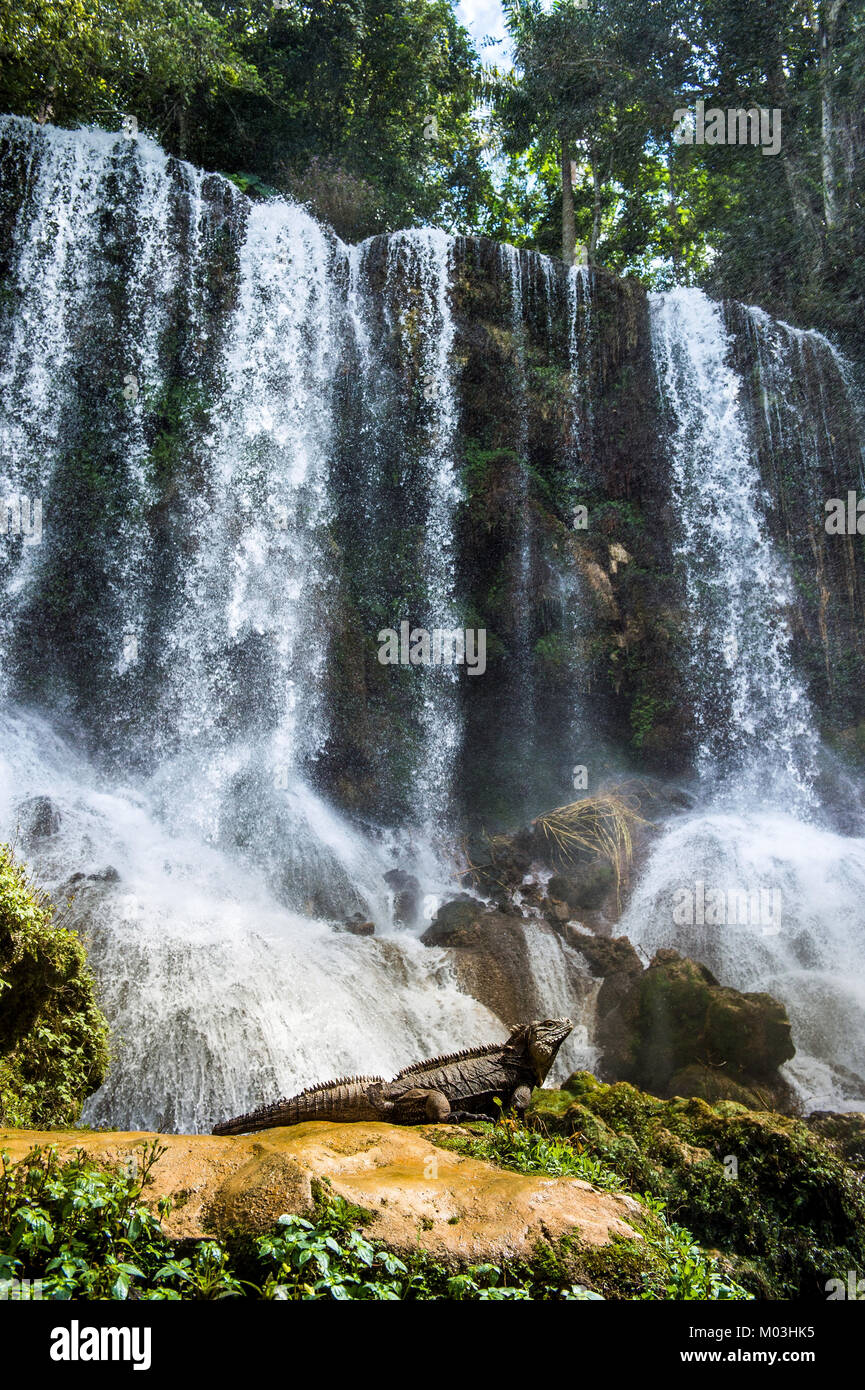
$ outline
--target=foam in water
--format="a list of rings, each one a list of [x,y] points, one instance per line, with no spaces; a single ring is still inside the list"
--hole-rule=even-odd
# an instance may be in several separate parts
[[[841,836],[771,807],[733,814],[719,809],[683,817],[667,829],[645,868],[618,928],[647,958],[660,948],[670,946],[708,966],[722,983],[746,991],[768,991],[787,1005],[798,1055],[785,1068],[808,1106],[859,1109],[865,1102],[861,1040],[865,1033],[865,939],[861,927],[861,905],[865,891],[865,840]],[[769,890],[778,894],[779,914],[715,912],[720,921],[697,922],[698,913],[676,913],[678,892],[695,892],[697,883],[722,893]]]

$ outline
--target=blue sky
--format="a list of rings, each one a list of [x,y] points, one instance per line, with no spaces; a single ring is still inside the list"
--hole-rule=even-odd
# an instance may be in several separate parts
[[[486,62],[502,66],[509,66],[510,44],[506,32],[500,0],[457,0],[455,11],[459,20],[472,36],[482,59]],[[506,41],[489,48],[482,47],[482,40],[487,36],[504,39]]]

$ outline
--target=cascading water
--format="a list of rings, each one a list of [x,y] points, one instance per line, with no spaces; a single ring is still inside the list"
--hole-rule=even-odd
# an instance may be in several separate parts
[[[333,576],[324,535],[332,502],[330,463],[336,367],[347,325],[348,250],[297,207],[277,202],[253,207],[218,179],[203,198],[201,176],[146,143],[90,132],[63,133],[11,120],[3,126],[11,157],[33,163],[12,249],[19,310],[4,325],[2,438],[7,487],[44,499],[44,550],[11,538],[5,598],[8,665],[57,558],[51,539],[60,519],[55,480],[77,412],[107,378],[104,433],[126,469],[120,531],[110,539],[110,616],[99,633],[116,699],[102,691],[107,709],[132,708],[145,729],[129,736],[139,773],[101,771],[38,716],[11,703],[3,710],[2,821],[6,835],[26,838],[27,798],[50,794],[61,816],[60,833],[26,845],[43,883],[62,898],[66,884],[77,885],[69,919],[85,934],[118,1045],[110,1079],[88,1105],[88,1119],[119,1124],[193,1128],[334,1071],[391,1071],[412,1058],[502,1034],[502,1024],[453,985],[445,954],[391,928],[384,873],[393,861],[346,823],[311,790],[307,777],[327,733],[320,701]],[[404,240],[427,289],[425,363],[438,384],[427,450],[430,604],[437,624],[454,627],[447,527],[453,499],[447,239],[437,233]],[[171,487],[173,516],[166,526],[153,493],[154,440],[143,432],[141,406],[158,394],[177,340],[191,364],[178,428],[187,457]],[[119,178],[136,241],[110,304],[98,255]],[[380,935],[371,941],[336,932],[322,920],[358,908],[375,918]],[[445,793],[446,719],[430,713],[429,742],[439,761],[431,779]],[[101,331],[88,358],[77,336],[81,322]]]
[[[672,421],[670,445],[673,493],[679,527],[677,550],[684,572],[691,634],[687,678],[692,691],[698,738],[698,771],[716,785],[727,778],[734,790],[767,793],[767,778],[775,783],[775,795],[791,797],[803,807],[811,803],[816,745],[807,698],[791,667],[789,630],[783,614],[791,600],[789,582],[782,560],[769,539],[764,511],[767,503],[753,459],[739,397],[740,383],[728,363],[729,346],[719,307],[698,290],[680,289],[651,298],[653,346],[663,400]]]
[[[576,464],[581,465],[591,456],[593,425],[592,394],[593,377],[592,366],[592,341],[593,327],[591,311],[592,297],[592,271],[588,265],[569,267],[567,285],[568,307],[568,355],[572,384],[572,401],[574,413],[574,454]]]
[[[117,1042],[115,1065],[86,1115],[111,1124],[196,1128],[337,1071],[391,1071],[413,1058],[503,1035],[505,1025],[455,986],[449,952],[427,948],[392,920],[388,869],[413,871],[428,902],[454,893],[430,834],[453,835],[461,772],[498,817],[545,741],[581,748],[591,725],[552,657],[591,640],[578,571],[561,563],[570,508],[591,469],[596,381],[591,275],[530,254],[413,230],[348,248],[295,205],[251,203],[224,179],[199,173],[144,140],[0,123],[5,198],[0,233],[11,275],[0,318],[0,462],[6,494],[42,503],[43,534],[5,536],[1,560],[0,831],[20,845],[87,941]],[[817,372],[817,391],[853,393],[846,367],[826,342],[751,315],[766,437],[758,446],[720,309],[693,290],[652,300],[654,360],[670,427],[671,480],[692,652],[681,673],[694,699],[703,808],[674,822],[655,848],[620,928],[644,949],[679,944],[740,987],[771,989],[790,1006],[799,1053],[790,1071],[805,1096],[844,1105],[863,1100],[856,1051],[865,1020],[856,914],[865,881],[865,845],[821,825],[812,716],[791,655],[787,566],[766,525],[766,475],[798,436],[783,396],[783,376]],[[471,707],[463,674],[451,668],[385,670],[374,659],[377,629],[399,621],[456,630],[481,601],[506,635],[501,683]],[[525,945],[538,1008],[578,1018],[555,1075],[592,1063],[592,991],[576,955],[543,925],[525,919]],[[672,918],[684,868],[709,886],[781,893],[781,919],[743,925]],[[472,264],[498,299],[482,308],[507,386],[496,413],[471,377]],[[805,449],[815,480],[846,473],[832,430],[817,423]],[[33,832],[29,797],[52,798],[61,828],[49,836]],[[339,803],[370,819],[363,832],[330,803],[344,763],[352,763]],[[376,921],[372,940],[336,928],[356,911]],[[391,795],[400,813],[374,823]],[[547,436],[559,410],[559,455]],[[462,479],[479,491],[472,515]]]
[[[785,1070],[807,1105],[860,1109],[865,1098],[860,1048],[865,1031],[865,941],[861,929],[861,904],[865,878],[865,841],[821,828],[814,780],[818,746],[808,702],[792,663],[791,638],[785,615],[790,593],[785,561],[768,534],[766,494],[757,468],[755,439],[746,421],[741,381],[730,364],[730,342],[718,307],[696,290],[677,290],[652,300],[653,342],[662,397],[671,420],[672,480],[691,629],[687,678],[694,693],[703,807],[669,825],[641,876],[619,928],[647,955],[669,945],[708,965],[726,985],[772,993],[788,1006],[798,1056]],[[757,360],[766,423],[780,451],[782,434],[797,437],[803,467],[818,475],[830,462],[834,443],[831,432],[812,420],[803,441],[787,419],[790,378],[781,383],[776,352],[783,337],[786,351],[813,351],[836,376],[833,354],[819,335],[793,335],[750,310],[761,339]]]
[[[386,296],[388,306],[401,301],[404,306],[390,325],[401,335],[408,356],[412,335],[418,344],[419,372],[426,408],[423,412],[420,479],[424,494],[422,577],[425,591],[419,626],[428,633],[437,628],[451,632],[461,626],[456,604],[456,578],[454,544],[454,513],[461,496],[455,462],[457,415],[453,360],[455,330],[450,301],[453,249],[451,239],[437,229],[403,231],[389,238]],[[457,667],[449,665],[424,667],[421,718],[423,729],[423,756],[417,771],[415,803],[418,822],[430,834],[440,834],[451,818],[456,759],[462,732],[457,696]]]
[[[519,674],[518,698],[514,704],[516,725],[520,736],[527,740],[533,723],[534,693],[527,675],[531,665],[527,659],[530,648],[530,588],[532,559],[529,508],[527,394],[525,333],[524,254],[506,242],[498,247],[501,279],[508,287],[513,357],[514,388],[513,393],[514,422],[512,430],[513,449],[516,459],[513,501],[517,527],[515,563],[513,568],[514,644]]]

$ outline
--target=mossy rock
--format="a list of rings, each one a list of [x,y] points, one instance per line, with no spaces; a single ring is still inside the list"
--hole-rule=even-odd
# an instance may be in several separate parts
[[[565,903],[573,909],[595,910],[600,908],[611,889],[615,886],[615,875],[611,864],[606,860],[598,860],[566,876],[561,874],[555,875],[550,879],[547,890],[548,894],[551,899]]]
[[[788,1109],[792,1099],[789,1088],[784,1082],[779,1086],[775,1080],[760,1083],[755,1080],[751,1085],[744,1084],[729,1073],[725,1067],[715,1067],[694,1063],[672,1075],[666,1089],[672,1097],[698,1097],[716,1106],[726,1104],[742,1110]]]
[[[675,950],[660,950],[632,989],[636,1007],[622,1015],[632,1020],[630,1037],[626,1033],[616,1041],[608,1069],[663,1097],[683,1088],[682,1080],[693,1075],[693,1066],[701,1067],[699,1093],[705,1090],[706,1069],[724,1069],[736,1089],[727,1090],[726,1097],[746,1102],[750,1092],[759,1093],[761,1080],[769,1088],[764,1092],[770,1103],[785,1090],[777,1068],[795,1054],[790,1023],[783,1005],[767,993],[745,993],[721,986],[705,965],[680,956]]]
[[[865,1266],[865,1200],[859,1179],[834,1147],[800,1119],[771,1111],[753,1111],[731,1098],[712,1105],[699,1098],[658,1099],[625,1082],[604,1085],[587,1073],[576,1073],[560,1091],[535,1091],[527,1115],[527,1123],[553,1134],[575,1136],[588,1151],[621,1176],[626,1189],[648,1193],[667,1203],[667,1214],[688,1227],[704,1248],[724,1250],[735,1279],[759,1297],[824,1299],[826,1280]]]
[[[7,847],[0,845],[0,1123],[46,1127],[73,1123],[79,1118],[84,1100],[103,1082],[108,1063],[108,1025],[97,1004],[95,987],[81,942],[74,933],[53,923],[53,905],[30,881]]]
[[[865,1170],[865,1114],[858,1112],[814,1112],[806,1118],[808,1126],[841,1155],[850,1166],[860,1170]]]

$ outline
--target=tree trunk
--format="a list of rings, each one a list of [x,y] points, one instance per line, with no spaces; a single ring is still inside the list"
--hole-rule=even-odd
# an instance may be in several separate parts
[[[589,260],[591,264],[595,263],[597,246],[600,234],[601,214],[601,200],[602,186],[596,160],[593,154],[592,161],[593,201],[593,218],[591,236],[589,248]]]
[[[668,152],[667,161],[668,189],[668,224],[670,233],[671,255],[674,273],[675,283],[680,285],[681,281],[682,254],[680,240],[680,227],[678,198],[674,170],[675,148],[671,147]]]
[[[826,230],[833,230],[841,220],[838,157],[838,132],[833,100],[834,54],[838,20],[847,0],[828,0],[820,7],[817,28],[819,54],[819,81],[821,105],[821,152],[823,207]]]
[[[562,258],[566,265],[572,266],[575,262],[576,237],[573,187],[570,148],[567,140],[562,136],[561,145],[562,198]]]

